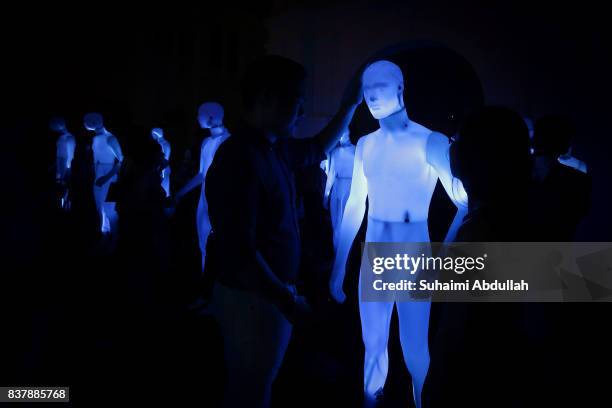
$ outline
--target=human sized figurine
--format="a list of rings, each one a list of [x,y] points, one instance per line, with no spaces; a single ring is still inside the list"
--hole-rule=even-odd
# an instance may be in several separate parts
[[[355,146],[351,143],[348,130],[342,135],[338,145],[332,151],[326,165],[327,180],[325,188],[324,203],[325,207],[329,201],[329,206],[334,237],[334,247],[337,248],[337,240],[343,213],[350,191],[355,151]]]
[[[101,232],[105,235],[109,235],[116,232],[118,217],[115,207],[116,202],[107,202],[106,200],[111,183],[115,182],[124,157],[118,140],[114,135],[105,129],[102,115],[98,113],[89,113],[84,116],[84,125],[87,130],[95,133],[92,142],[95,178],[93,189],[96,207],[100,217]]]
[[[55,175],[56,183],[61,189],[59,206],[66,211],[70,208],[69,193],[68,187],[69,183],[72,162],[76,146],[76,139],[68,130],[64,118],[60,117],[55,117],[50,120],[50,130],[59,134],[56,144],[56,158]]]
[[[431,200],[438,178],[451,199],[459,209],[447,235],[447,241],[454,234],[467,211],[467,196],[460,181],[451,175],[449,156],[449,140],[445,135],[432,131],[409,119],[403,101],[404,82],[400,67],[382,59],[368,66],[362,76],[364,98],[373,117],[379,121],[380,129],[359,139],[356,147],[351,186],[339,233],[337,254],[330,281],[330,292],[337,302],[345,301],[343,284],[349,251],[362,222],[368,199],[368,212],[366,242],[429,242],[428,213]],[[374,406],[382,394],[389,367],[387,349],[390,321],[394,305],[398,311],[400,338],[404,359],[413,381],[413,395],[417,408],[421,408],[421,394],[429,366],[428,329],[431,300],[399,302],[363,302],[360,295],[359,306],[365,350],[364,373],[364,406]]]
[[[211,136],[204,139],[201,143],[199,172],[182,188],[176,193],[175,200],[178,202],[186,193],[201,185],[201,193],[196,215],[197,228],[199,239],[199,244],[202,255],[202,271],[204,270],[206,251],[206,243],[211,230],[211,226],[208,214],[208,207],[205,194],[205,180],[208,169],[212,163],[215,154],[218,148],[230,135],[230,134],[223,124],[224,110],[222,106],[215,102],[206,102],[199,107],[198,114],[198,121],[202,129],[210,129]]]
[[[169,163],[171,152],[171,146],[167,139],[164,138],[164,132],[162,128],[153,128],[151,132],[152,138],[160,145],[161,151],[164,157],[165,163],[165,167],[161,171],[161,185],[166,194],[166,197],[170,197],[170,179],[171,169]]]

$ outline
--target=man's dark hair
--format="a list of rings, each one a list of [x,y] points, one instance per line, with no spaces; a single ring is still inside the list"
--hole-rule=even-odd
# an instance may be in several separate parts
[[[564,154],[569,150],[574,135],[576,131],[575,127],[571,121],[567,117],[560,115],[547,115],[538,120],[535,125],[534,130],[533,146],[536,154],[541,154],[557,156]]]
[[[276,95],[284,95],[288,89],[292,89],[306,78],[306,71],[302,65],[290,59],[280,56],[270,55],[259,58],[248,67],[242,81],[242,94],[244,107],[248,110],[252,108],[257,98],[261,95],[265,93]]]

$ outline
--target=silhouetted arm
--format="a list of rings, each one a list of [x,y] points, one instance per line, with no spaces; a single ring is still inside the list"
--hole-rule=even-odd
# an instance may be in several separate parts
[[[340,109],[334,116],[324,129],[315,136],[325,153],[329,154],[336,144],[342,135],[347,129],[351,121],[357,106],[362,102],[363,98],[362,83],[361,84],[362,69],[360,69],[349,82],[344,92]]]

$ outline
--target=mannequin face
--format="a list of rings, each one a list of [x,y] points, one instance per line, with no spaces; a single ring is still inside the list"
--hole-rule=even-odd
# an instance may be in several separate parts
[[[164,134],[163,129],[159,128],[155,128],[151,130],[151,135],[154,140],[158,140],[161,138],[163,138]]]
[[[224,111],[221,105],[217,103],[213,102],[208,102],[201,105],[198,112],[198,121],[202,129],[210,129],[210,128],[222,126],[223,122]]]
[[[101,115],[97,113],[90,113],[85,115],[84,120],[84,126],[87,130],[92,131],[99,131],[103,129],[103,120],[102,115]]]
[[[397,65],[387,61],[377,61],[368,67],[363,74],[362,81],[365,101],[372,115],[376,119],[383,119],[403,109],[403,79],[401,71]]]

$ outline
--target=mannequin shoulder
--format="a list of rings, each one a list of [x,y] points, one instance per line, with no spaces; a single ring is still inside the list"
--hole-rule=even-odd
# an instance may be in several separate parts
[[[450,145],[450,141],[448,137],[441,133],[433,131],[429,133],[427,137],[426,148],[426,154],[427,160],[431,165],[440,164],[440,160],[441,160],[445,157]]]
[[[380,129],[378,129],[375,131],[370,133],[363,136],[359,138],[355,147],[355,151],[362,151],[372,146],[378,140],[382,137],[382,133]]]

